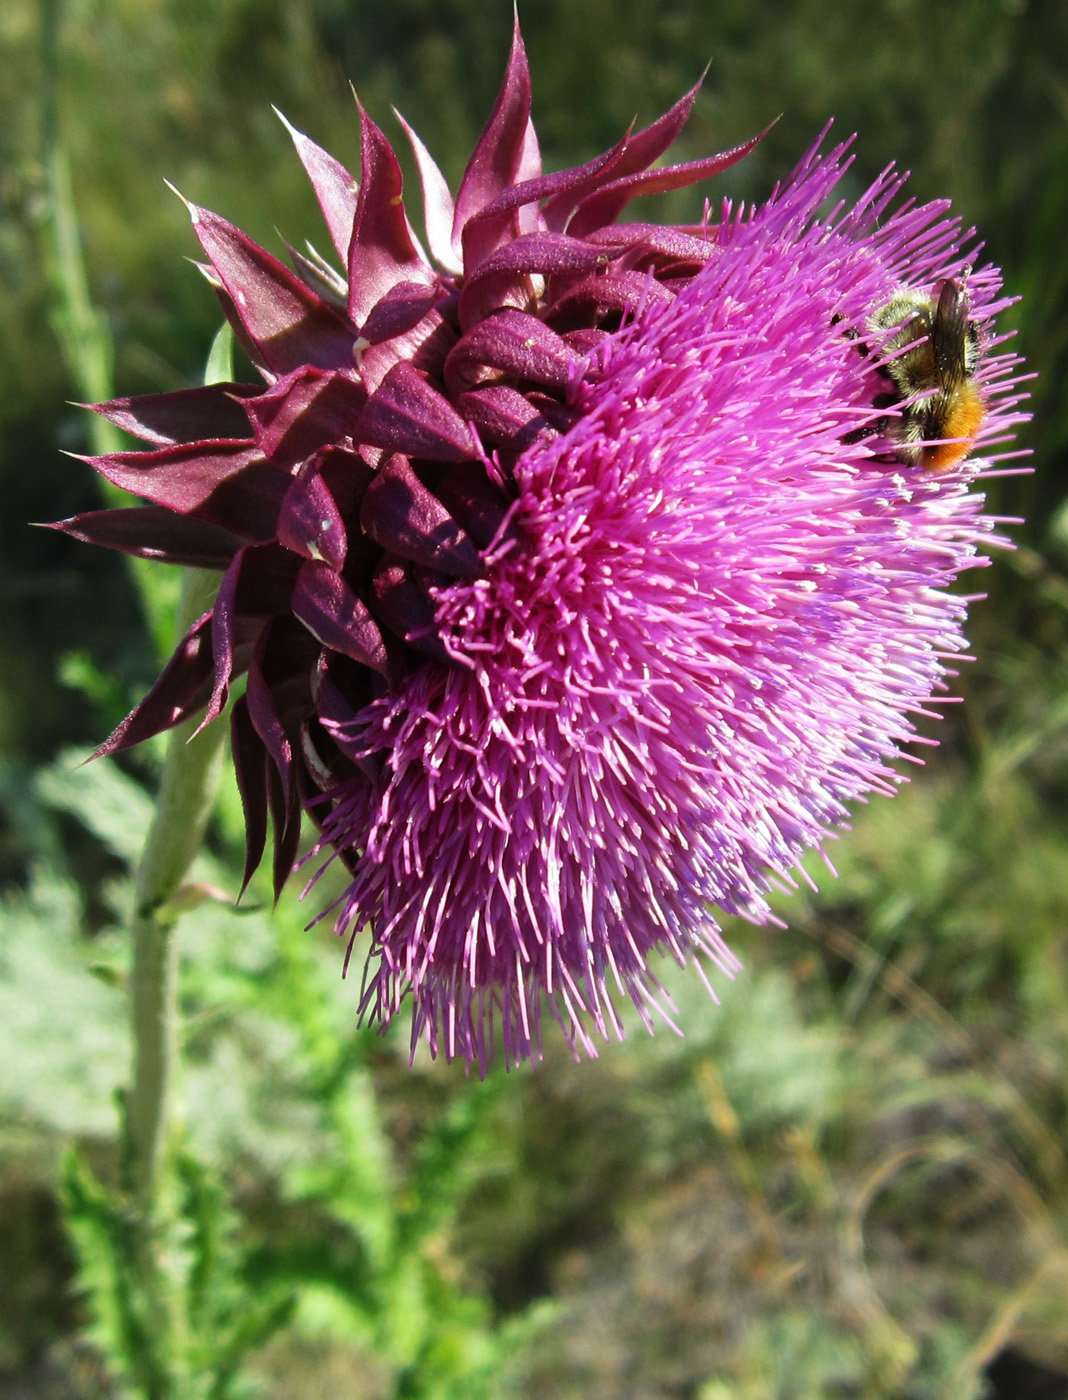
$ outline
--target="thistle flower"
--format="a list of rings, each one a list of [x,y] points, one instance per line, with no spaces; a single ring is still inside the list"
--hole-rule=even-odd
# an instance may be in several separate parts
[[[246,883],[262,856],[272,815],[276,890],[291,872],[304,808],[351,876],[336,917],[339,933],[372,937],[360,1012],[386,1025],[411,995],[413,1042],[484,1067],[500,1040],[509,1062],[539,1055],[546,1010],[578,1053],[621,1028],[612,995],[630,996],[648,1025],[664,1009],[650,960],[655,952],[735,970],[712,910],[769,920],[766,894],[867,792],[895,789],[894,761],[958,652],[966,601],[946,590],[993,529],[972,486],[979,460],[931,473],[898,430],[935,386],[903,392],[884,368],[916,340],[884,313],[902,292],[935,298],[949,284],[983,353],[968,382],[983,411],[977,446],[1004,442],[1017,419],[1013,357],[996,351],[997,270],[969,268],[947,203],[891,208],[902,179],[886,171],[854,206],[819,216],[848,162],[845,146],[812,150],[766,204],[683,229],[617,221],[632,197],[697,182],[734,164],[756,141],[703,160],[651,170],[686,121],[696,89],[656,122],[580,168],[543,176],[530,111],[529,73],[517,28],[503,88],[454,199],[424,146],[406,125],[426,205],[427,257],[405,217],[398,161],[379,129],[361,110],[361,184],[306,136],[290,129],[345,272],[310,251],[285,267],[217,215],[189,206],[212,286],[263,380],[110,402],[97,410],[151,446],[88,460],[150,504],[60,522],[70,534],[143,556],[223,570],[216,606],[191,629],[155,686],[100,750],[120,751],[200,711],[216,718],[238,676],[248,679],[232,710],[233,754],[247,821]]]

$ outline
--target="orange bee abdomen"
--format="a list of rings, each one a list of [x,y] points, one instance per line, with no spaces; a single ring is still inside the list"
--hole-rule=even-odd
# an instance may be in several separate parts
[[[870,323],[875,334],[885,333],[878,347],[884,358],[878,368],[892,390],[875,401],[895,411],[875,422],[876,431],[883,432],[895,444],[894,455],[900,463],[937,473],[947,471],[961,463],[973,449],[985,416],[984,398],[976,378],[983,352],[981,332],[972,315],[964,278],[947,278],[932,292],[903,287],[872,315]]]
[[[969,379],[952,391],[940,425],[942,440],[923,446],[921,457],[923,467],[930,471],[944,471],[956,466],[971,452],[985,417],[984,405],[978,389]]]

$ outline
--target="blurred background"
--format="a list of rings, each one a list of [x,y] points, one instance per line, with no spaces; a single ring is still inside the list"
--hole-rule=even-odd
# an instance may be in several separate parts
[[[1052,0],[838,0],[529,0],[520,10],[534,81],[534,115],[548,169],[580,162],[661,113],[712,64],[675,159],[718,151],[782,117],[753,155],[714,184],[670,197],[636,216],[693,222],[705,196],[763,199],[833,115],[837,134],[859,133],[847,195],[893,160],[910,171],[914,198],[949,197],[1021,300],[1004,318],[1033,371],[1032,475],[991,482],[993,509],[1027,519],[979,582],[990,596],[971,613],[973,650],[924,770],[892,803],[877,797],[830,850],[839,878],[810,863],[821,892],[783,900],[784,931],[727,930],[747,969],[713,1007],[695,977],[664,968],[687,1037],[641,1032],[579,1067],[554,1040],[541,1069],[468,1082],[460,1067],[408,1062],[405,1034],[371,1038],[353,1027],[359,980],[340,981],[341,949],[289,896],[272,916],[264,887],[241,913],[210,903],[183,924],[184,1126],[217,1210],[231,1280],[214,1316],[241,1320],[251,1298],[289,1300],[245,1357],[245,1380],[267,1397],[540,1396],[563,1400],[992,1400],[1068,1397],[1068,830],[1068,392],[1068,7]],[[350,85],[392,138],[395,103],[456,182],[495,96],[508,50],[512,7],[498,0],[7,0],[0,7],[0,1188],[0,1398],[44,1400],[122,1395],[106,1368],[107,1326],[86,1307],[59,1202],[79,1221],[72,1143],[103,1181],[115,1177],[115,1091],[126,1075],[124,912],[161,751],[75,768],[156,675],[173,581],[29,525],[100,505],[95,474],[68,455],[92,450],[89,417],[71,403],[198,383],[217,324],[216,302],[188,260],[200,251],[164,177],[271,248],[324,240],[312,194],[272,105],[356,171],[358,140]],[[239,884],[240,818],[224,792],[200,875],[231,895]]]

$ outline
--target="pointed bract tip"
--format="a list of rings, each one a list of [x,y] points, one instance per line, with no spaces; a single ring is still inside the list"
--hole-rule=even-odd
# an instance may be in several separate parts
[[[272,104],[272,110],[285,127],[290,136],[295,142],[299,139],[305,138],[305,133],[294,126],[280,109],[276,105]]]
[[[198,221],[200,211],[198,207],[186,198],[181,192],[171,181],[164,179],[164,183],[171,192],[182,202],[190,216],[192,223],[195,225]]]
[[[210,265],[202,262],[194,258],[190,257],[185,259],[201,273],[205,279],[215,290],[220,291],[224,289],[224,284]]]
[[[206,728],[220,718],[225,706],[229,691],[229,687],[225,687],[222,703],[217,708],[210,702],[207,707],[203,717],[200,722],[186,740],[186,745],[190,744],[199,737]]]
[[[525,62],[526,56],[525,46],[522,35],[519,17],[517,0],[513,0],[513,18],[512,57],[522,56]]]

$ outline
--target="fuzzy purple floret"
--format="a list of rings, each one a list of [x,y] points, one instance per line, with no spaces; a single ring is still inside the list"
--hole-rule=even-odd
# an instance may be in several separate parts
[[[602,345],[569,397],[581,417],[563,437],[533,446],[515,465],[518,496],[507,525],[486,555],[486,577],[440,590],[436,622],[455,665],[426,665],[392,699],[372,705],[348,735],[389,758],[376,785],[342,796],[324,829],[325,842],[358,853],[338,926],[375,930],[363,1012],[386,1023],[412,992],[415,1041],[485,1067],[499,1037],[510,1062],[539,1054],[541,1008],[547,1005],[576,1049],[595,1054],[595,1040],[619,1028],[612,992],[629,995],[647,1020],[660,1008],[649,954],[666,951],[684,963],[703,953],[728,974],[737,967],[709,907],[767,921],[767,887],[846,818],[848,802],[898,782],[892,763],[963,641],[964,600],[945,591],[990,528],[965,471],[947,481],[877,465],[870,444],[842,445],[865,398],[870,365],[847,335],[899,287],[961,274],[957,227],[934,205],[873,224],[900,182],[886,178],[835,227],[814,220],[840,173],[841,152],[806,160],[791,184],[751,218],[723,217],[717,254],[672,301],[652,301],[631,326]],[[976,316],[985,315],[995,284],[978,274],[970,284]]]

